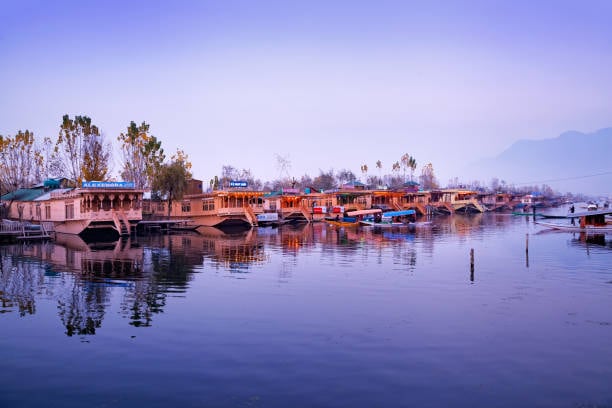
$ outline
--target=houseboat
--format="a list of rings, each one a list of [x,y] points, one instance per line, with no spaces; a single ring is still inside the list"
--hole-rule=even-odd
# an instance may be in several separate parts
[[[457,212],[468,213],[484,213],[486,210],[476,198],[478,193],[476,191],[457,189],[444,189],[431,191],[430,205],[440,212],[449,214]]]
[[[2,200],[7,206],[7,218],[35,224],[52,223],[55,233],[76,234],[85,239],[115,239],[121,236],[128,236],[134,232],[137,224],[142,218],[142,212],[141,208],[143,191],[135,189],[133,182],[100,182],[96,181],[84,182],[80,188],[63,187],[59,180],[48,180],[42,184],[29,189],[20,189],[2,196]]]
[[[165,219],[176,220],[189,220],[190,224],[197,227],[240,228],[248,229],[258,225],[257,215],[264,213],[263,202],[264,191],[252,191],[235,188],[237,189],[219,190],[208,193],[187,194],[180,200],[173,201],[168,218],[167,206],[167,201],[152,201],[147,203],[145,213],[147,220]]]
[[[279,191],[270,192],[265,194],[263,198],[263,203],[264,213],[259,215],[258,218],[264,220],[275,219],[275,213],[278,223],[293,223],[310,222],[315,219],[313,207],[317,204],[317,198],[321,199],[319,194],[315,194],[311,196],[310,193],[302,192],[298,189],[292,188],[284,188]]]

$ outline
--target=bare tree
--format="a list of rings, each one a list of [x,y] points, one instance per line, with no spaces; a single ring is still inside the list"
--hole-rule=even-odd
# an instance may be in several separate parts
[[[105,144],[97,126],[93,125],[91,119],[86,116],[77,116],[73,119],[70,119],[69,115],[64,115],[60,126],[60,130],[56,144],[56,150],[66,173],[79,185],[84,178],[84,173],[97,177],[105,175],[101,168],[100,164],[103,159],[108,160],[110,157],[110,146]],[[100,155],[104,157],[95,157]]]
[[[17,188],[29,187],[35,179],[36,173],[36,169],[42,167],[42,156],[34,144],[34,133],[27,130],[25,132],[20,131],[13,137],[6,137],[0,136],[0,183],[2,183],[2,191],[13,190]]]

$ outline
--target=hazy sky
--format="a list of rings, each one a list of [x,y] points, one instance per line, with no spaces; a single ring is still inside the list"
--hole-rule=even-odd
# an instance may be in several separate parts
[[[385,174],[404,152],[413,155],[420,167],[430,161],[443,185],[453,176],[460,176],[464,163],[496,155],[519,139],[552,138],[567,130],[591,131],[612,125],[612,1],[455,1],[451,2],[407,1],[104,1],[0,0],[0,134],[13,135],[20,129],[32,129],[37,137],[56,137],[63,114],[90,116],[108,138],[113,140],[132,121],[149,123],[168,153],[182,147],[192,158],[194,177],[207,180],[219,174],[224,163],[251,170],[258,179],[269,180],[279,177],[276,154],[289,158],[291,176],[318,175],[320,170],[349,168],[359,175],[364,162],[376,175],[375,162],[381,159]],[[121,162],[117,156],[113,169],[118,172]]]

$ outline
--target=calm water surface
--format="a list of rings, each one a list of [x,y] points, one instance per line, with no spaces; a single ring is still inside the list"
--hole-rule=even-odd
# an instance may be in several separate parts
[[[75,237],[63,236],[56,243],[0,247],[0,407],[298,407],[612,407],[612,238],[546,231],[524,216],[488,215],[440,217],[429,227],[410,232],[337,229],[319,224],[227,234],[210,228],[201,234],[140,237],[116,244],[87,245]],[[470,269],[470,251],[474,248],[474,270]]]

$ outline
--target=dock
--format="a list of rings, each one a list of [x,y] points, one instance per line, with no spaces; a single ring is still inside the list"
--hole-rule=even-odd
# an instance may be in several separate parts
[[[53,239],[54,233],[53,223],[45,222],[39,224],[35,224],[24,222],[7,220],[3,220],[0,224],[0,242],[21,242],[44,241]]]
[[[177,219],[175,220],[143,220],[138,222],[137,227],[138,228],[145,232],[158,232],[181,231],[195,231],[200,225],[193,224],[191,220],[187,219]]]

